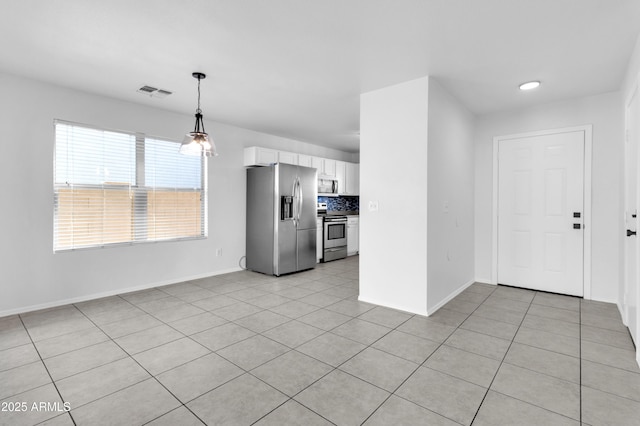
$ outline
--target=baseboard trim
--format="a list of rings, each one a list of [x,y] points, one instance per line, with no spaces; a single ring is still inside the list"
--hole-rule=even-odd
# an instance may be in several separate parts
[[[436,312],[447,303],[453,299],[463,291],[477,281],[472,279],[455,290],[451,293],[445,298],[434,306],[432,307],[427,307],[428,315],[432,315]]]
[[[236,267],[211,273],[200,274],[176,279],[167,280],[131,287],[107,291],[79,297],[60,300],[3,311],[0,311],[0,318],[12,315],[21,314],[40,310],[53,308],[70,304],[78,303],[101,298],[138,291],[194,280],[230,273],[243,270],[242,268]]]
[[[387,302],[372,299],[359,296],[358,299],[359,301],[376,305],[389,308],[398,310],[418,315],[427,316],[427,312],[425,309],[424,311],[412,309],[405,306],[398,305],[394,304],[390,304]]]
[[[495,285],[497,285],[497,283],[488,278],[476,278],[475,281],[476,282],[484,284]]]
[[[619,312],[621,316],[622,321],[625,326],[628,327],[627,314],[625,307],[621,304],[620,303],[616,303],[616,307],[617,307]]]

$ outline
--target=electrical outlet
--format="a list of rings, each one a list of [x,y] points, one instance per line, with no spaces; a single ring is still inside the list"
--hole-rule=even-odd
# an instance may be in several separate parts
[[[368,206],[369,211],[375,212],[373,211],[378,211],[379,205],[378,207],[378,202],[377,200],[375,201],[369,201]]]
[[[221,257],[222,255],[222,248],[218,248],[216,251],[216,257]]]

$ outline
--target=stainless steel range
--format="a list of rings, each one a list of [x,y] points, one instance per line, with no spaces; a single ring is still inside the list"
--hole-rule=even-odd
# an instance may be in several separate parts
[[[318,216],[323,218],[323,239],[322,244],[323,252],[322,263],[340,259],[347,257],[347,217],[343,215],[331,215],[327,214],[327,203],[320,201],[317,205],[317,210]]]
[[[328,215],[323,217],[323,257],[322,262],[326,262],[334,260],[342,259],[347,257],[347,216],[332,215]]]

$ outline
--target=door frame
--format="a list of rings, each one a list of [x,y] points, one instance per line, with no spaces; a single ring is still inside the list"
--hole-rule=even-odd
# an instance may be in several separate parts
[[[630,322],[627,298],[629,294],[629,281],[627,275],[627,263],[628,259],[627,248],[627,242],[625,241],[623,253],[624,258],[623,283],[623,294],[619,295],[620,302],[618,305],[625,326],[629,327]],[[635,81],[628,95],[625,100],[625,131],[624,135],[625,149],[625,158],[626,156],[627,144],[629,136],[630,123],[631,119],[629,109],[631,103],[635,97],[640,97],[640,72],[636,77]],[[636,237],[636,295],[636,332],[640,334],[640,312],[637,311],[640,307],[640,239]],[[637,157],[638,167],[636,179],[636,210],[639,210],[640,202],[640,144],[637,148]],[[624,203],[623,218],[624,230],[628,229],[626,224],[628,203],[627,196],[627,172],[625,163],[624,180]],[[636,361],[640,366],[640,345],[636,350]],[[640,336],[636,336],[636,339],[640,340]],[[635,117],[636,120],[640,120],[640,117]]]
[[[504,140],[518,139],[530,137],[542,136],[580,131],[584,131],[584,198],[583,227],[584,231],[583,238],[583,299],[591,299],[591,234],[591,197],[592,187],[591,183],[592,163],[592,125],[577,126],[529,132],[493,137],[493,182],[492,205],[492,257],[491,284],[498,284],[498,172],[499,160],[498,153],[499,143]]]

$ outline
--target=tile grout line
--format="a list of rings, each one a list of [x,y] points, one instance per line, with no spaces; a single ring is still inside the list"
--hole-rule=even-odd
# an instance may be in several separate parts
[[[30,340],[40,359],[40,361],[45,369],[51,381],[51,383],[54,387],[63,404],[64,404],[65,400],[61,394],[56,383],[51,374],[35,343],[31,334],[25,324],[23,320],[21,315],[17,315],[21,323],[28,335]],[[77,425],[75,419],[74,419],[70,409],[67,413],[71,419],[74,425],[75,426]],[[58,417],[59,416],[55,416],[50,419]]]
[[[477,417],[479,412],[482,407],[487,396],[490,391],[493,384],[506,358],[509,351],[515,340],[515,338],[520,329],[535,298],[537,292],[534,292],[526,312],[525,312],[515,333],[514,334],[508,347],[504,354],[504,355],[491,381],[487,387],[486,391],[476,411],[470,424],[473,425]],[[496,285],[496,289],[498,288]]]
[[[276,409],[283,405],[290,400],[292,400],[301,405],[315,414],[319,416],[333,424],[334,423],[327,419],[319,413],[308,407],[301,402],[293,399],[298,395],[321,380],[328,375],[339,369],[339,367],[347,362],[359,354],[384,337],[415,316],[416,315],[411,315],[410,317],[403,321],[394,328],[390,328],[387,332],[368,345],[364,345],[365,347],[341,363],[337,366],[334,366],[305,353],[297,351],[296,347],[287,352],[294,351],[310,358],[323,364],[327,365],[332,368],[332,369],[309,384],[291,396],[285,394],[289,398],[285,402],[264,415],[259,419],[257,421],[265,417]],[[378,306],[374,306],[374,307],[362,313],[355,317],[353,317],[344,323],[338,325],[329,330],[323,330],[323,333],[317,336],[298,346],[298,347],[303,345],[324,335],[329,334],[333,334],[331,331],[337,328],[354,319],[358,319],[360,315],[362,315],[372,310]],[[387,390],[383,389],[378,386],[368,382],[361,378],[354,376],[346,371],[340,370],[342,372],[382,390],[388,392]],[[284,393],[271,385],[260,378],[254,375],[251,371],[247,371],[247,373],[271,387],[284,394]],[[334,335],[354,342],[359,344],[363,344],[362,343],[346,337],[334,334]],[[272,359],[251,370],[253,370],[273,360]],[[339,301],[335,303],[340,303],[341,301],[348,300],[348,297]],[[361,320],[368,322],[372,324],[379,325],[379,324],[364,320]],[[384,403],[388,397],[382,402]],[[268,338],[268,336],[262,336]]]
[[[578,310],[579,318],[579,408],[580,410],[579,419],[581,426],[583,423],[583,406],[582,383],[582,323],[582,300],[580,300],[579,305],[579,312]]]
[[[199,420],[203,423],[207,424],[199,417],[188,407],[172,392],[161,382],[158,379],[155,375],[150,372],[122,347],[113,339],[107,335],[112,342],[116,345],[131,359],[142,369],[154,380],[161,386],[182,406],[183,406],[190,412]],[[147,380],[150,378],[146,379],[113,392],[107,395],[105,395],[91,402],[94,402],[121,391],[130,388]],[[94,322],[81,311],[85,317],[95,325],[100,331],[104,332],[101,327]],[[174,410],[171,410],[164,413],[157,417],[161,417],[169,412]],[[183,335],[179,330],[173,329]],[[166,325],[172,328],[172,327],[162,321]],[[83,404],[84,406],[88,404]],[[150,421],[154,420],[155,418],[151,420]],[[194,342],[198,344],[198,342]]]
[[[561,416],[574,421],[576,420],[563,414],[558,413],[543,407],[536,405],[531,402],[523,400],[519,398],[509,395],[503,393],[495,390],[491,390],[494,392],[516,400],[535,407],[553,414]],[[543,330],[532,329],[522,325],[520,325],[514,334],[513,338],[511,340],[512,343],[516,343],[522,345],[528,346],[534,348],[555,353],[562,355],[569,356],[573,358],[577,358],[570,355],[564,354],[547,349],[541,348],[524,343],[519,342],[515,342],[515,337],[520,328],[530,329],[536,331],[545,331]],[[519,366],[515,366],[538,374],[572,383],[575,383],[544,373],[524,367]],[[539,316],[525,312],[522,319],[521,324],[523,323],[527,315]],[[504,362],[504,360],[511,346],[511,344],[505,353],[502,361],[500,361],[500,367]],[[557,294],[555,293],[544,292],[533,290],[537,296],[538,293],[549,294]],[[555,318],[541,317],[544,318],[555,320],[572,324],[576,324],[570,322],[554,319]],[[536,304],[532,302],[535,300],[535,294],[530,303],[530,306]],[[478,412],[484,400],[484,397],[478,408]],[[569,337],[561,335],[557,334],[558,336]],[[494,376],[497,376],[498,370]],[[506,363],[509,365],[516,365],[512,364]],[[511,301],[516,300],[514,299],[510,299]],[[527,289],[523,288],[523,290],[529,290]],[[450,377],[455,377],[454,375]],[[459,380],[464,380],[463,378]],[[490,387],[487,389],[490,390]],[[486,399],[486,393],[485,396]],[[474,418],[475,421],[475,415]]]
[[[297,395],[301,392],[305,390],[309,387],[316,383],[327,375],[330,374],[336,370],[340,369],[340,367],[367,349],[372,348],[375,343],[393,331],[397,331],[403,333],[407,333],[398,329],[401,325],[417,316],[413,315],[404,321],[395,327],[386,332],[386,333],[370,344],[366,344],[364,348],[340,364],[336,367],[330,366],[333,368],[329,372],[315,381],[311,384],[304,388],[292,397],[289,397],[285,394],[288,398],[284,402],[273,409],[261,417],[261,419],[267,416],[280,407],[284,404],[293,399]],[[438,349],[445,344],[448,339],[456,330],[460,329],[464,321],[457,326],[452,333],[440,343],[432,353],[423,361],[418,366],[399,386],[395,388],[385,400],[369,415],[365,421],[378,411],[391,396],[391,395],[395,395],[399,398],[403,398],[396,395],[395,393],[409,378],[413,376],[418,369],[425,364]],[[582,310],[583,306],[580,303],[579,312],[579,316],[580,320],[579,324],[580,330],[579,334],[580,346],[579,359],[580,373],[579,378],[580,378],[579,382],[580,390],[580,421],[582,421],[582,386],[583,388],[582,381],[582,347],[584,342],[588,341],[586,339],[583,343],[582,328],[582,316],[583,312]],[[478,415],[479,411],[487,396],[492,384],[496,378],[498,374],[499,369],[502,365],[506,363],[505,360],[508,353],[511,348],[515,342],[515,334],[511,339],[509,346],[505,354],[500,362],[498,369],[494,375],[493,379],[486,392],[475,413],[473,421],[475,421],[476,416]],[[318,309],[306,315],[322,310],[326,310],[328,311],[335,312],[326,308],[335,304],[340,303],[344,301],[349,301],[353,300],[351,295],[346,297],[343,297],[338,301],[332,304],[326,306],[322,306],[318,307],[319,306],[313,305]],[[286,317],[290,319],[284,323],[263,331],[264,332],[255,332],[254,336],[258,336],[258,335],[281,344],[281,343],[274,340],[263,334],[263,333],[268,331],[281,325],[292,322],[298,320],[298,318],[292,318]],[[529,314],[529,309],[534,305],[535,295],[533,299],[529,302],[529,306],[524,314],[523,318],[517,328],[516,333],[522,328],[527,328],[523,324],[524,320],[526,319],[527,315],[535,315],[533,314]],[[239,326],[245,328],[247,328],[235,322],[241,319],[262,312],[267,311],[272,312],[269,308],[265,308],[257,305],[253,305],[263,309],[262,310],[252,314],[230,321],[225,319],[229,323],[231,323]],[[384,391],[389,392],[385,389],[381,388],[375,384],[371,383],[364,379],[352,374],[342,370],[339,370],[350,376],[365,382],[379,389],[386,390]],[[278,390],[272,386],[268,383],[263,381],[255,376],[251,372],[252,370],[260,366],[256,367],[251,370],[246,370],[243,368],[238,366],[244,373],[256,378],[272,388]],[[176,329],[169,323],[162,320],[160,320],[161,323],[169,327],[178,331],[183,336],[188,338],[194,342],[190,335],[187,335]],[[316,338],[331,332],[336,328],[339,327],[345,323],[336,326],[330,330],[322,330],[324,331],[321,335],[317,336],[310,340],[310,341]],[[543,408],[531,403],[532,402],[522,401],[532,405],[539,408],[543,409],[552,413],[559,414],[549,410]],[[47,369],[51,380],[59,394],[61,398],[62,397],[60,393],[57,388],[56,383],[51,376]],[[220,355],[218,355],[216,351],[213,351],[208,348],[211,352],[209,353],[214,353],[219,356],[237,366],[238,365],[228,360]],[[278,356],[281,356],[292,351],[296,351],[296,348],[292,348],[288,347],[289,350]],[[22,316],[18,315],[21,321],[23,327],[28,333],[29,331],[22,320]],[[489,296],[484,297],[486,298],[475,308],[477,309],[485,303]],[[346,315],[351,318],[345,322],[348,322],[354,319],[360,319],[359,316],[351,317],[351,315]],[[194,361],[192,360],[173,367],[167,371],[177,368],[189,362]],[[102,328],[95,323],[89,318],[90,321],[95,325],[97,329],[103,331]],[[320,294],[324,292],[324,289],[316,292],[307,296],[310,296],[316,294]],[[35,343],[32,338],[30,333],[29,336],[31,343],[35,349]],[[141,366],[150,376],[155,378],[157,382],[158,381],[155,375],[150,374],[145,368]],[[249,302],[237,299],[234,299],[241,303],[253,304]],[[86,318],[88,316],[76,306],[72,304],[75,308],[79,310]],[[40,358],[40,361],[44,363],[44,360],[38,350],[38,354]],[[216,387],[215,389],[235,379],[234,378]],[[363,319],[360,320],[374,324],[379,325],[379,324]],[[226,346],[227,347],[241,342],[249,338],[236,342],[235,342],[230,345]],[[273,360],[279,358],[277,357],[267,361],[260,365],[263,365]],[[108,340],[114,341],[114,344],[116,340],[107,335]],[[426,409],[420,405],[412,402],[413,401],[405,400],[415,405],[419,406]],[[319,414],[305,406],[307,408],[314,413],[319,416],[325,418]],[[555,306],[541,305],[543,306],[547,306],[551,308],[560,309],[564,308],[556,308]],[[388,354],[399,358],[406,359],[402,357],[394,354]],[[252,286],[246,288],[250,288],[259,286],[262,284],[255,284]],[[554,318],[542,317],[544,318],[553,319],[559,321],[564,321],[559,319]],[[128,354],[128,352],[124,351],[130,359],[134,357]],[[408,333],[410,335],[423,339],[425,338]],[[477,332],[473,330],[468,330],[470,331],[485,335],[485,333]],[[348,337],[339,336],[352,341],[354,340]],[[179,297],[169,294],[167,294],[168,296],[175,297],[181,300]],[[210,311],[202,309],[206,312],[215,315],[215,314]],[[168,412],[169,413],[181,407],[179,406]],[[277,293],[271,292],[266,292],[269,294],[277,295]],[[475,352],[470,352],[464,349],[459,349],[459,350],[471,353]],[[442,416],[442,414],[434,412],[430,410],[428,410],[440,416]],[[389,353],[381,349],[374,348],[375,349],[387,353]],[[475,310],[470,314],[468,314],[466,319],[468,319]],[[208,355],[208,353],[197,358],[198,359]],[[157,418],[161,417],[167,414],[167,412],[157,417]],[[137,307],[134,303],[126,301],[130,304]],[[549,350],[547,349],[539,348],[535,346],[532,346],[542,350]],[[183,300],[183,302],[191,305],[191,302],[187,302]],[[341,287],[343,285],[336,285],[335,288]],[[54,339],[61,336],[55,336],[50,339]],[[594,342],[602,345],[606,345],[604,343]],[[165,387],[170,394],[175,397],[169,390]],[[292,301],[299,301],[299,299],[292,299]],[[314,281],[312,280],[304,283],[310,283]],[[148,314],[154,318],[156,317],[152,314]],[[215,328],[216,327],[212,327],[203,331]],[[327,364],[322,361],[316,360],[324,364]],[[221,296],[225,296],[222,294],[215,294]],[[181,319],[191,318],[189,316]],[[305,324],[314,327],[313,325],[304,323]],[[200,395],[193,399],[198,398],[203,395]],[[367,312],[364,312],[358,315],[362,315]],[[429,339],[424,339],[432,342],[434,342]],[[183,403],[182,406],[186,406],[186,403]],[[74,423],[75,425],[75,420],[71,417]],[[609,367],[616,368],[620,368],[613,366]],[[74,332],[70,332],[65,334],[70,334]],[[195,343],[200,344],[199,342],[195,341]],[[122,349],[117,343],[115,344]],[[517,397],[513,399],[519,400]],[[535,292],[536,295],[540,292]],[[297,404],[299,402],[294,400]],[[348,286],[343,288],[349,288]],[[515,298],[510,300],[516,300]],[[300,303],[306,303],[305,301]],[[463,311],[458,313],[464,313]],[[607,330],[606,328],[601,330]],[[309,358],[317,359],[313,357]],[[608,366],[608,364],[602,364]],[[549,377],[555,377],[554,375]],[[302,298],[307,297],[306,295]],[[309,355],[304,354],[308,357]],[[181,401],[176,398],[179,402]],[[240,289],[236,291],[241,291]],[[490,294],[494,293],[492,291]],[[486,319],[491,319],[490,317]],[[174,321],[179,321],[178,319]],[[608,345],[614,347],[616,346]],[[480,355],[479,353],[475,355]],[[620,369],[626,371],[628,370]],[[450,377],[455,377],[454,375]],[[464,380],[463,378],[459,380]],[[195,417],[195,413],[191,412],[193,413]],[[153,349],[151,348],[146,350]],[[223,348],[218,349],[222,350]],[[117,360],[112,362],[119,361]],[[101,367],[99,366],[94,368]],[[284,393],[279,391],[277,392]],[[497,338],[499,337],[493,336]],[[288,345],[284,345],[285,347]],[[526,346],[530,346],[532,345],[528,345]],[[90,369],[86,371],[90,371]],[[206,393],[211,391],[207,391]],[[556,351],[549,351],[552,352]],[[529,370],[532,371],[536,370]],[[346,284],[349,285],[351,284]],[[214,297],[216,296],[211,296]],[[287,303],[289,302],[284,302]],[[538,305],[540,304],[535,304]],[[341,312],[336,312],[339,313]],[[112,322],[108,323],[109,324]],[[218,327],[220,326],[215,326]],[[134,333],[129,333],[132,334]],[[487,335],[490,336],[492,335]],[[356,342],[359,343],[361,342]],[[89,345],[92,346],[94,345]],[[163,345],[158,345],[161,346]],[[620,348],[623,349],[625,348]],[[567,354],[562,354],[565,355]],[[411,360],[406,360],[409,361]],[[105,365],[107,364],[102,364]],[[46,364],[45,367],[46,369]],[[429,367],[424,367],[427,368]],[[493,391],[496,392],[498,391]],[[189,407],[184,407],[187,408]],[[566,417],[569,418],[571,417]]]
[[[189,407],[186,407],[186,403],[182,403],[175,395],[160,382],[159,381],[156,376],[152,374],[143,366],[130,354],[115,341],[112,337],[105,333],[101,326],[99,325],[90,318],[85,312],[80,309],[74,304],[70,304],[70,306],[72,306],[85,318],[92,323],[94,327],[95,327],[103,333],[104,333],[107,338],[108,339],[104,341],[111,341],[122,350],[127,355],[123,358],[120,358],[120,359],[109,362],[82,372],[76,374],[79,374],[80,374],[108,364],[118,361],[122,359],[130,358],[144,370],[150,377],[146,379],[118,390],[110,393],[99,398],[82,405],[83,406],[89,404],[89,403],[97,401],[105,397],[116,393],[124,389],[126,389],[148,380],[151,378],[155,379],[161,386],[169,392],[169,394],[173,396],[180,405],[172,410],[166,413],[161,414],[160,416],[155,418],[149,421],[152,421],[167,414],[168,413],[173,411],[177,409],[181,406],[183,406],[193,414],[196,418],[204,423],[198,416],[189,409]],[[205,347],[207,347],[194,340],[189,336],[191,335],[187,335],[179,330],[176,329],[171,325],[165,321],[158,318],[154,315],[148,312],[143,309],[138,307],[135,303],[129,301],[123,298],[122,295],[115,295],[125,302],[130,305],[138,309],[139,309],[145,314],[149,315],[154,318],[158,320],[163,324],[173,329],[184,336],[184,337],[188,338],[193,341],[197,344]],[[48,373],[52,383],[56,389],[61,399],[61,400],[65,401],[64,400],[58,389],[55,381],[51,376],[46,366],[42,357],[37,349],[28,329],[22,320],[22,317],[18,314],[18,318],[19,318],[24,329],[27,333],[30,339],[31,343],[38,353],[40,360],[44,366]],[[207,348],[210,352],[210,354],[212,353],[217,355],[234,365],[238,367],[240,370],[244,371],[244,374],[249,374],[254,377],[250,372],[250,371],[246,370],[238,365],[230,361],[218,354],[217,353],[217,352]],[[334,303],[339,303],[346,300],[351,300],[349,299],[353,296],[349,296],[345,297],[340,297],[340,300],[339,300]],[[214,388],[215,389],[233,380],[238,377],[234,377],[226,382],[219,385]],[[255,305],[254,306],[261,308],[261,311],[255,313],[257,313],[262,312],[268,310],[268,309]],[[324,309],[324,307],[318,307],[314,305],[309,305],[318,308],[313,311],[314,312],[315,312],[321,309]],[[309,294],[308,296],[319,293],[323,293],[324,291],[325,290],[320,290],[320,291]],[[165,292],[166,295],[167,293],[167,297],[173,297],[179,299],[178,297]],[[229,322],[230,323],[237,325],[234,321],[228,320],[226,318],[222,318]],[[183,363],[168,370],[166,371],[169,371],[182,365],[187,364]],[[79,348],[76,350],[87,348],[85,347],[95,346],[95,343],[94,345],[90,345],[86,346],[83,348]],[[70,412],[69,413],[70,417],[71,417],[74,424],[75,426],[75,421],[72,416]],[[236,299],[231,297],[239,302],[249,303],[241,300]],[[202,358],[203,357],[209,355],[208,353],[197,358],[196,359]],[[108,323],[105,323],[105,325],[108,324],[119,321],[120,320],[115,320],[117,321],[112,321]],[[152,348],[146,349],[148,350],[156,348],[161,346],[163,345],[159,345]],[[180,299],[183,303],[191,304],[190,302],[182,301],[184,300]],[[240,342],[241,341],[225,346],[227,347],[232,346],[232,345]],[[296,349],[288,348],[290,350],[284,353],[287,353]],[[266,336],[263,336],[264,337],[270,340],[274,340]],[[208,312],[214,315],[211,311],[203,310],[206,312]],[[262,336],[262,333],[257,333],[253,335],[260,335]],[[273,388],[274,387],[269,384],[265,382],[264,383]],[[169,343],[173,342],[180,339],[175,339],[177,340],[173,340],[170,342],[166,342]],[[296,319],[290,319],[290,321],[287,321],[288,323]],[[72,352],[74,351],[64,352],[63,354],[64,354]],[[154,327],[150,327],[150,328],[144,330],[140,330],[140,331],[144,331]],[[326,334],[330,331],[326,331],[322,334]],[[134,334],[137,332],[132,332],[134,333],[129,333],[128,335]],[[203,395],[198,395],[195,399],[199,398],[199,397]],[[250,314],[245,316],[246,317],[250,316],[254,314]],[[158,286],[153,288],[159,290]],[[214,389],[212,389],[206,392],[205,393],[205,394],[209,392]],[[69,332],[71,333],[64,333],[66,334],[64,335],[73,333],[74,332]],[[283,393],[275,388],[274,389],[281,393]],[[336,285],[338,286],[333,286],[335,287],[339,287],[342,285]],[[61,337],[59,336],[55,336],[51,339],[58,337]],[[289,301],[298,300],[296,299],[292,299]],[[206,330],[208,330],[216,327],[212,327]],[[341,324],[333,328],[339,327]],[[348,285],[348,282],[343,283]],[[238,318],[236,320],[240,319],[245,317]],[[242,341],[246,340],[249,338],[241,340]],[[335,368],[331,371],[333,371],[338,368]],[[225,348],[221,348],[217,350],[220,350]],[[222,294],[215,294],[218,295],[224,295]],[[310,282],[314,281],[315,280],[311,280]],[[276,294],[274,293],[268,293],[271,294]],[[352,317],[351,319],[355,318],[356,317]],[[253,337],[252,335],[248,338]],[[268,360],[264,363],[269,362]],[[136,318],[134,317],[136,316],[132,317],[130,318]],[[277,343],[281,344],[282,343],[276,342]],[[127,319],[131,319],[129,318],[124,318]],[[255,285],[259,285],[261,284],[257,284]],[[339,296],[335,296],[333,297],[337,297]],[[102,343],[104,342],[100,342],[98,343]],[[258,378],[258,379],[262,381],[262,380]],[[286,403],[288,400],[284,402]],[[285,346],[286,348],[286,345],[282,345]],[[145,351],[140,352],[141,353]],[[286,393],[285,396],[287,396]],[[216,296],[211,296],[214,297]],[[307,296],[302,296],[305,297]],[[144,302],[139,302],[142,303]],[[287,303],[289,302],[284,302]],[[303,303],[305,302],[300,302]],[[225,324],[220,324],[223,325]],[[242,327],[245,328],[247,327]],[[119,336],[122,337],[124,336]],[[291,399],[293,398],[288,398]]]
[[[265,336],[263,333],[279,326],[279,325],[262,332],[254,332],[254,335],[242,340],[238,341],[212,352],[221,358],[230,363],[238,368],[244,373],[231,379],[202,394],[183,404],[186,408],[194,414],[198,419],[202,421],[206,424],[206,423],[191,411],[186,405],[188,403],[194,400],[199,398],[204,395],[234,380],[238,377],[242,376],[243,374],[247,374],[253,377],[278,392],[284,395],[287,399],[281,404],[280,404],[256,420],[256,422],[260,420],[291,400],[293,400],[293,398],[276,388],[272,385],[270,383],[266,382],[259,377],[255,376],[251,371],[274,360],[275,359],[290,352],[295,351],[295,348],[288,347],[288,346],[276,341],[276,340],[272,339],[268,336]],[[218,353],[218,351],[242,342],[256,336],[261,336],[269,340],[279,344],[285,347],[289,350],[272,359],[268,360],[261,364],[249,370],[246,369],[230,360],[222,355]],[[232,321],[228,320],[229,322],[244,328],[246,327],[236,323],[237,320],[262,312],[266,311],[273,312],[268,308],[263,308],[258,306],[263,310],[243,317],[238,318]],[[323,331],[323,333],[309,340],[310,341],[325,334],[329,333],[330,330],[326,330],[318,329]],[[292,322],[298,320],[295,318],[286,317],[290,320],[280,325]],[[317,309],[304,315],[311,314],[325,308],[319,307]],[[328,372],[320,378],[318,380],[337,369],[335,367],[330,371]],[[312,410],[311,411],[324,419],[324,416]],[[284,302],[283,304],[289,303],[291,301],[297,301],[297,299],[292,299],[288,302]],[[326,364],[323,361],[317,360],[316,361]],[[308,324],[303,323],[312,327],[318,328]],[[338,303],[347,299],[341,299]],[[167,413],[165,413],[158,417],[161,417]],[[315,294],[320,292],[316,292],[309,295]],[[341,324],[333,328],[339,327]],[[201,344],[197,340],[196,343]],[[180,402],[180,401],[176,396],[176,399]],[[170,326],[169,324],[165,323],[166,325]],[[274,294],[273,292],[268,294]],[[315,305],[309,305],[315,307]],[[296,402],[300,404],[299,402],[294,400]],[[280,306],[279,304],[275,307]],[[304,406],[308,409],[310,408]],[[309,358],[316,359],[311,357]],[[173,368],[180,367],[178,366]],[[253,332],[253,330],[249,330]],[[187,363],[181,364],[183,365]],[[175,395],[171,394],[174,396],[175,398]],[[328,419],[325,420],[329,421]],[[307,296],[302,296],[305,297]],[[300,302],[303,303],[305,302]],[[253,305],[256,306],[258,305]],[[211,327],[214,328],[216,327]],[[307,354],[302,354],[305,355]],[[166,370],[169,371],[171,370]],[[332,423],[334,422],[329,422]]]
[[[452,335],[459,329],[460,325],[469,318],[495,290],[495,289],[484,298],[484,299],[471,313],[467,314],[467,317],[441,342],[433,342],[435,343],[439,343],[437,347],[416,367],[413,372],[406,377],[374,411],[370,413],[362,423],[363,424],[381,408],[384,403],[392,397],[390,396],[395,396],[418,406],[449,420],[454,421],[454,420],[447,417],[440,413],[435,412],[412,401],[406,399],[395,393],[423,366],[439,348],[443,346],[448,339]],[[414,314],[413,316],[398,326],[393,330],[401,332],[401,331],[396,329],[406,322],[419,315]]]
[[[345,371],[339,369],[339,367],[343,365],[347,362],[355,357],[392,332],[398,330],[396,329],[414,317],[415,317],[415,313],[408,318],[381,336],[361,350],[356,353],[341,363],[337,366],[330,366],[334,368],[321,377],[311,383],[304,388],[299,391],[293,396],[290,398],[292,399],[321,380],[328,375],[338,370],[343,373],[362,381],[370,385],[389,393],[388,397],[384,399],[362,423],[366,422],[369,417],[374,413],[390,398],[393,393],[381,388],[380,387],[361,378],[353,375]],[[296,400],[300,404],[306,408],[319,415],[321,415],[315,411],[301,402]],[[362,344],[362,343],[346,337],[337,335],[340,337]],[[371,309],[359,315],[362,315],[366,313],[375,308]],[[312,358],[318,361],[323,362],[315,358],[310,356]],[[353,317],[354,319],[359,317]],[[334,329],[338,327],[337,325]],[[371,322],[369,323],[376,324]],[[330,331],[327,331],[328,334]],[[336,423],[330,422],[334,424]]]
[[[298,351],[296,348],[305,344],[322,336],[330,333],[330,331],[343,325],[344,323],[338,325],[329,330],[324,330],[309,324],[297,320],[301,317],[326,308],[327,307],[320,307],[318,309],[296,318],[291,319],[285,323],[281,325],[295,321],[301,322],[301,323],[318,329],[324,331],[319,335],[314,337],[303,343],[295,348],[292,348],[277,341],[273,339],[268,336],[266,336],[262,333],[258,333],[256,334],[282,345],[290,349],[286,352],[255,367],[250,370],[246,370],[240,366],[234,363],[223,356],[218,354],[219,356],[235,365],[246,373],[243,374],[248,374],[253,377],[282,394],[286,396],[287,398],[283,403],[278,405],[263,415],[251,424],[255,424],[285,404],[290,401],[294,401],[295,403],[299,404],[307,409],[313,413],[326,420],[330,423],[336,425],[332,422],[319,413],[308,407],[302,403],[293,398],[298,395],[311,386],[330,374],[337,370],[338,368],[314,357]],[[312,382],[308,385],[296,393],[292,397],[286,394],[261,378],[252,373],[252,371],[276,359],[281,356],[285,355],[285,353],[295,352],[308,357],[327,366],[332,367],[332,369]],[[339,303],[349,298],[344,298],[339,301],[335,303]],[[349,359],[366,349],[368,346],[366,347],[350,358]],[[351,317],[346,323],[358,317]],[[342,336],[338,336],[349,340],[353,340]],[[271,312],[268,308],[264,310],[267,310]],[[271,330],[272,329],[266,330],[264,332]],[[278,326],[271,328],[277,328]],[[312,294],[317,294],[316,292]],[[289,303],[288,301],[284,303]],[[305,303],[304,301],[300,303]],[[359,341],[355,343],[360,343]],[[299,299],[295,299],[296,301]],[[394,330],[390,330],[390,332]]]
[[[309,410],[314,413],[333,424],[335,424],[323,416],[301,402],[293,399],[298,395],[318,382],[330,374],[339,369],[339,367],[365,350],[388,334],[395,330],[394,328],[385,333],[369,345],[365,345],[365,348],[359,351],[341,363],[337,366],[334,366],[305,353],[297,351],[296,348],[291,349],[291,351],[295,351],[314,360],[322,363],[333,368],[325,374],[321,376],[297,392],[292,396],[286,395],[289,399],[280,405],[283,405],[290,400],[292,400],[301,405]],[[323,330],[323,333],[298,346],[298,347],[303,345],[322,336],[330,333],[337,336],[354,342],[359,344],[363,344],[361,343],[349,338],[331,333],[331,331],[358,317],[353,317],[344,323],[338,325],[329,330]],[[342,372],[371,385],[388,392],[374,384],[370,383],[363,379],[352,375],[347,372],[340,370]],[[279,407],[279,406],[267,413],[255,422],[260,420],[265,417]],[[248,373],[272,387],[273,386],[252,374],[253,373],[249,372]],[[396,328],[403,324],[414,316],[416,315],[412,315],[396,327]],[[375,307],[367,311],[358,315],[362,315],[374,309]],[[263,365],[271,361],[271,360],[261,364]],[[282,392],[275,388],[273,388],[282,393]],[[378,325],[380,324],[370,323],[373,324]]]

